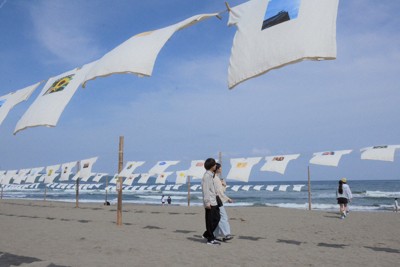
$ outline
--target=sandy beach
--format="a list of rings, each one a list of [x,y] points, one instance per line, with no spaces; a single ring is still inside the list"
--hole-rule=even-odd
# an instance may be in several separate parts
[[[116,206],[104,206],[100,204],[80,204],[79,208],[75,208],[75,203],[16,200],[0,200],[1,239],[0,244],[0,266],[189,266],[397,266],[400,258],[400,213],[386,212],[352,212],[345,220],[340,220],[337,213],[264,207],[227,207],[234,239],[219,246],[209,246],[201,236],[204,230],[204,212],[202,207],[159,206],[123,204],[123,226],[116,226]]]

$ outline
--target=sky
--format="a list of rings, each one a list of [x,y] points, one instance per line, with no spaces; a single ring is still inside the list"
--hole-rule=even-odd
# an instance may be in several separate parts
[[[263,157],[284,154],[300,154],[299,159],[290,162],[284,175],[259,171],[265,160],[254,166],[250,180],[283,181],[306,181],[309,165],[311,180],[337,180],[345,176],[350,180],[399,179],[400,171],[398,151],[394,162],[360,160],[360,149],[371,146],[400,144],[400,48],[399,19],[400,1],[340,0],[337,21],[337,59],[326,61],[306,61],[280,68],[240,84],[232,90],[228,89],[227,76],[231,47],[236,28],[227,26],[228,13],[224,13],[221,20],[212,18],[175,33],[160,52],[151,77],[140,78],[134,75],[118,74],[88,82],[85,89],[79,88],[54,128],[38,127],[30,128],[13,135],[16,124],[41,91],[41,85],[28,100],[14,107],[0,126],[0,170],[13,170],[53,165],[99,156],[91,171],[113,174],[118,171],[118,145],[120,136],[124,136],[124,161],[146,161],[136,172],[147,172],[157,161],[178,160],[182,162],[168,170],[173,171],[189,169],[190,161],[221,155],[225,176],[230,168],[229,158]],[[107,0],[0,0],[0,95],[4,95],[99,59],[103,55],[136,34],[165,27],[197,14],[218,12],[226,10],[224,0],[149,0],[143,1]],[[352,153],[342,157],[338,168],[308,164],[314,152],[353,149]],[[232,7],[245,2],[241,0],[228,1]],[[174,181],[176,176],[169,176],[168,181]]]

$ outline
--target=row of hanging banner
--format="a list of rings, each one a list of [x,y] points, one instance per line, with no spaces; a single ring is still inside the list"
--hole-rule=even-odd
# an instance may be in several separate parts
[[[288,191],[291,186],[291,191],[300,192],[304,184],[296,184],[294,185],[232,185],[234,186],[227,185],[226,189],[237,192],[240,191],[262,191],[262,190],[271,192],[276,191],[284,192]],[[50,189],[61,190],[76,190],[77,186],[81,190],[98,190],[103,188],[109,192],[116,192],[116,186],[106,186],[102,183],[93,183],[77,185],[78,184],[54,183],[46,184],[46,187]],[[170,184],[166,185],[147,185],[125,186],[122,187],[125,192],[129,191],[134,192],[163,191],[178,191],[183,184]],[[32,184],[13,184],[3,185],[2,188],[7,191],[15,191],[22,190],[39,189],[41,184],[42,183],[36,183]],[[189,187],[191,191],[201,191],[202,189],[201,185],[195,184]]]
[[[58,181],[80,180],[86,182],[92,177],[94,182],[99,182],[101,178],[109,174],[106,173],[92,173],[92,166],[97,161],[97,157],[88,159],[45,167],[47,168],[43,174],[44,167],[16,170],[0,171],[0,184],[15,184],[28,183],[42,182],[47,184],[53,183],[58,176]],[[145,161],[128,161],[122,171],[116,174],[109,182],[112,184],[116,184],[119,177],[124,178],[123,184],[128,186],[132,185],[135,181],[139,184],[146,184],[151,177],[156,177],[155,184],[165,184],[166,180],[173,172],[167,172],[167,168],[176,165],[181,161],[158,161],[147,173],[134,173],[137,168],[145,164]],[[251,157],[247,158],[238,158],[230,159],[231,168],[225,179],[248,182],[253,168],[257,164],[261,161],[262,157]],[[361,149],[361,159],[367,160],[394,161],[395,151],[400,148],[400,145],[380,145]],[[259,171],[267,171],[279,173],[283,175],[289,162],[298,159],[301,154],[293,154],[289,155],[278,155],[265,157],[265,162]],[[318,165],[333,166],[337,167],[342,156],[350,154],[353,150],[340,150],[336,151],[315,152],[309,163]],[[194,179],[201,179],[205,173],[204,160],[192,160],[189,169],[175,172],[176,174],[175,184],[185,184],[188,176]],[[76,166],[78,170],[74,175],[72,171]]]
[[[237,31],[234,37],[228,69],[228,87],[232,88],[242,82],[283,66],[305,60],[328,60],[336,58],[336,20],[339,0],[317,0],[283,1],[253,0],[234,7],[227,6],[229,14],[228,26],[236,25]],[[151,76],[155,62],[160,51],[174,33],[209,18],[216,17],[220,18],[226,11],[222,12],[196,15],[175,24],[159,29],[137,34],[119,45],[95,61],[48,79],[37,98],[23,115],[15,127],[14,134],[29,127],[42,126],[55,127],[63,111],[79,87],[84,87],[90,81],[99,77],[104,77],[114,74],[134,74],[140,76]],[[0,97],[0,125],[12,108],[19,103],[28,99],[41,82],[32,85]]]

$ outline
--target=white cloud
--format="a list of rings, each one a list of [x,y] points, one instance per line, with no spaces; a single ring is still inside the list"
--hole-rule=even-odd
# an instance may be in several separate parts
[[[60,60],[73,65],[87,63],[95,58],[99,50],[94,43],[91,38],[90,30],[92,18],[89,14],[84,6],[78,6],[73,4],[78,2],[56,1],[43,1],[35,2],[30,8],[32,19],[34,34],[41,45]],[[51,57],[50,61],[55,60]]]
[[[3,0],[3,1],[0,5],[0,10],[7,2],[7,0]]]

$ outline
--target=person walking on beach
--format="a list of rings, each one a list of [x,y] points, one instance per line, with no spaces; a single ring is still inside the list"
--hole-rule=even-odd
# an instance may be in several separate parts
[[[214,232],[214,236],[215,236],[217,240],[219,239],[225,242],[226,241],[230,240],[234,237],[231,234],[229,219],[228,215],[224,206],[220,206],[222,207],[219,207],[220,213],[220,220],[218,225]],[[226,185],[225,181],[221,178],[222,168],[221,164],[217,163],[216,164],[216,169],[214,175],[214,184],[216,191],[217,194],[220,198],[223,203],[227,202],[231,203],[233,202],[225,193],[226,189]]]
[[[345,184],[347,182],[346,178],[342,178],[339,182],[339,184],[338,188],[336,192],[337,200],[338,205],[339,203],[341,219],[344,219],[347,215],[347,205],[350,200],[351,200],[352,196],[351,190],[350,190],[349,186]]]
[[[398,212],[398,198],[395,198],[394,201],[394,212]]]
[[[215,240],[214,232],[217,227],[220,220],[220,211],[217,203],[216,196],[216,192],[213,180],[214,176],[214,172],[216,168],[216,161],[212,158],[208,158],[204,164],[206,171],[202,179],[202,189],[203,203],[205,210],[205,216],[206,230],[202,236],[207,239],[207,244],[212,245],[220,245],[220,243]]]
[[[347,179],[346,178],[342,178],[341,180],[343,183],[343,189],[344,187],[346,191],[347,191],[349,195],[348,202],[349,203],[345,204],[346,215],[344,216],[348,216],[348,214],[350,211],[349,204],[351,201],[353,197],[352,194],[350,187],[347,183]]]
[[[162,206],[166,205],[165,204],[165,197],[166,196],[162,195],[161,200]]]
[[[168,195],[167,202],[169,205],[170,205],[172,201],[171,197],[169,196]]]

